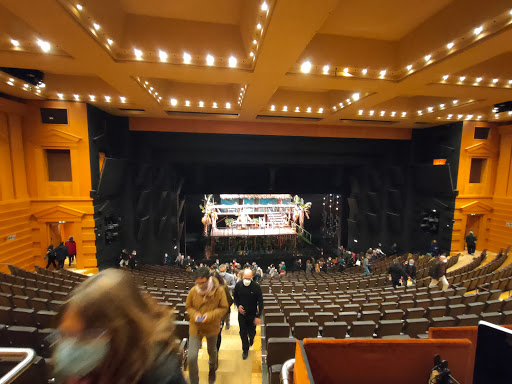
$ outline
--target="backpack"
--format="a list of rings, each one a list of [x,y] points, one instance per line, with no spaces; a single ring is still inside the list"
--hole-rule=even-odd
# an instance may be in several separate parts
[[[429,275],[432,279],[434,277],[436,269],[436,265],[438,264],[434,263],[433,263],[431,267],[429,269]]]

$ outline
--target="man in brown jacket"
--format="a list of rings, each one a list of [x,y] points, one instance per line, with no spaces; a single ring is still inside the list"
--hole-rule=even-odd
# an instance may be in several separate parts
[[[189,292],[186,302],[186,306],[189,317],[189,337],[188,356],[189,374],[190,384],[199,384],[198,367],[198,354],[202,341],[203,337],[206,337],[209,357],[209,383],[214,383],[215,379],[218,360],[216,344],[220,328],[221,318],[228,312],[228,305],[225,291],[223,287],[219,287],[219,284],[216,278],[210,276],[210,272],[208,268],[202,267],[196,270],[195,274],[196,284]]]

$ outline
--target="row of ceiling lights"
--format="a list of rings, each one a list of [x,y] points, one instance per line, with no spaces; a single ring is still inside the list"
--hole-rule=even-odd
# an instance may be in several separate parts
[[[457,84],[462,84],[464,83],[471,84],[474,86],[486,86],[483,84],[488,84],[487,86],[493,87],[500,86],[500,78],[494,78],[485,82],[483,76],[476,77],[462,76],[456,76],[451,78],[450,79],[450,75],[443,75],[442,80],[443,83],[447,83],[453,78],[453,81]],[[512,86],[512,80],[504,80],[502,84],[506,87]]]
[[[388,113],[390,117],[399,117],[399,116],[404,118],[407,116],[407,112],[405,111],[400,112],[392,111]],[[374,116],[376,112],[375,110],[370,110],[367,112],[369,116]],[[362,109],[360,109],[357,114],[361,116],[365,114],[365,111]],[[380,112],[380,116],[383,117],[385,116],[387,112],[385,110],[381,110]]]
[[[98,101],[96,97],[96,95],[91,94],[87,96],[84,96],[84,98],[89,98],[89,101],[94,102]],[[74,101],[81,101],[83,97],[79,94],[73,94],[73,97]],[[61,100],[66,100],[66,95],[63,93],[56,93],[57,97]],[[112,102],[112,97],[108,95],[105,95],[104,98],[105,102],[109,103]],[[121,103],[126,103],[126,97],[122,96],[119,97]]]
[[[368,68],[350,70],[347,66],[341,73],[336,72],[331,72],[331,69],[330,65],[324,65],[321,70],[322,75],[335,75],[348,76],[350,77],[355,75],[364,76],[368,75]],[[431,64],[435,61],[434,54],[430,53],[425,55],[421,61],[419,61],[421,67],[423,68]],[[300,71],[303,73],[310,73],[313,67],[312,61],[306,60],[300,66]],[[444,57],[454,53],[455,41],[452,41],[446,44],[446,49],[442,55]],[[471,30],[475,39],[481,38],[484,30],[483,24]],[[406,76],[415,71],[413,64],[408,64],[405,68]],[[382,79],[387,75],[387,69],[383,69],[378,72],[378,77]],[[507,27],[510,23],[510,20],[503,25]],[[512,17],[512,9],[507,13]],[[468,44],[467,39],[464,43]],[[508,84],[512,84],[511,80]]]
[[[41,39],[37,39],[36,42],[36,43],[40,48],[43,52],[48,53],[51,49],[51,44],[47,41],[45,41]],[[11,44],[16,48],[21,48],[21,44],[19,40],[14,39],[10,39]]]
[[[287,105],[284,105],[281,109],[282,112],[289,112],[288,107]],[[321,114],[324,112],[324,108],[323,107],[319,107],[321,108],[318,108],[317,113]],[[305,111],[307,113],[312,113],[312,107],[308,106]],[[271,105],[270,107],[270,111],[276,111],[276,107],[275,105]],[[301,110],[299,106],[296,106],[294,112],[301,112]]]

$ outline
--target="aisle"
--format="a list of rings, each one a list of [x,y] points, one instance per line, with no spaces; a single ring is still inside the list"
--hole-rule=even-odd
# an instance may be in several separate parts
[[[261,338],[260,327],[257,327],[257,331],[253,347],[250,348],[248,360],[242,360],[242,349],[241,340],[239,335],[238,316],[233,306],[231,313],[231,326],[229,330],[224,329],[222,333],[222,342],[219,354],[219,364],[217,374],[216,383],[223,384],[250,384],[262,384],[261,361]],[[200,384],[208,383],[208,356],[206,342],[204,338],[202,347],[199,353],[199,358],[198,360]],[[188,370],[186,373],[188,379]]]

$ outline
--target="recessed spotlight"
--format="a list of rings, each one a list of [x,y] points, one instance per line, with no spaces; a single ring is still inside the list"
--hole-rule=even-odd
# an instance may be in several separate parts
[[[126,97],[121,96],[120,99],[121,103],[125,103],[126,101]]]
[[[151,91],[155,88],[152,87],[150,87],[149,90]]]
[[[473,115],[471,114],[469,115],[467,115],[466,118],[467,120],[471,120],[473,117]]]
[[[250,53],[250,57],[254,57],[254,52],[251,51]]]
[[[345,67],[347,68],[344,68],[343,72],[346,74],[350,73],[349,72],[349,68]]]
[[[482,118],[481,114],[480,116],[479,114],[477,117],[478,120]]]
[[[396,115],[396,111],[392,111],[391,114],[392,118],[393,117]]]
[[[340,101],[339,105],[342,109],[344,106],[345,105],[341,102]]]
[[[82,11],[83,8],[81,4],[76,4],[76,7],[78,11]]]
[[[268,10],[268,6],[266,2],[263,2],[261,5],[261,9],[262,11],[266,11]]]
[[[286,105],[284,107],[283,105],[282,111],[286,112],[288,109]]]
[[[445,105],[446,104],[440,104],[440,108],[443,109],[444,109]]]
[[[171,97],[170,102],[172,106],[177,106],[177,99],[173,98],[172,99]]]
[[[186,52],[184,52],[183,55],[183,59],[185,64],[190,64],[191,62],[191,57],[192,59],[191,55]]]
[[[359,93],[355,93],[352,95],[352,99],[355,101],[358,101],[360,99],[360,95]]]
[[[12,39],[10,41],[13,46],[18,47],[20,46],[20,44],[18,40]]]
[[[369,112],[370,116],[373,116],[374,114],[374,110],[370,110]]]
[[[37,43],[44,52],[49,52],[51,48],[51,46],[49,42],[38,39],[37,42]]]
[[[136,48],[134,48],[134,55],[135,55],[137,59],[141,59],[143,55],[143,52],[140,50]]]
[[[323,108],[319,108],[318,111],[318,113],[321,113],[319,114],[323,113]]]
[[[271,111],[275,111],[275,105],[271,105],[270,109]]]
[[[228,101],[226,104],[226,109],[230,109],[231,107],[231,105]]]
[[[259,31],[260,30],[262,29],[262,26],[259,22],[256,27]]]
[[[407,65],[406,69],[408,70],[406,71],[411,71],[413,67],[412,65]]]
[[[217,108],[217,103],[215,102],[213,102],[212,106],[213,108]]]
[[[114,41],[113,40],[108,38],[107,41],[108,45],[112,46],[114,43]]]
[[[24,84],[24,88],[29,88],[29,85],[28,84]]]
[[[458,100],[453,100],[452,102],[455,106],[458,102]]]
[[[446,47],[448,48],[446,49],[452,49],[454,47],[454,43],[453,42],[449,42],[451,43],[448,43]]]
[[[500,80],[496,78],[491,81],[495,84]]]
[[[257,41],[255,38],[253,41],[253,45],[257,45]]]
[[[190,106],[190,101],[188,100],[185,101],[185,106],[188,107]]]
[[[459,81],[462,82],[464,81],[466,77],[465,76],[461,76],[460,78],[459,76]]]
[[[426,55],[424,58],[424,59],[426,62],[430,61],[432,56],[429,54],[430,55]]]
[[[360,115],[362,115],[364,111],[361,109],[358,111],[359,116]]]
[[[212,66],[214,65],[214,61],[215,61],[214,57],[210,54],[208,54],[206,58],[207,65]]]
[[[462,114],[458,114],[457,118],[460,119],[464,116]]]
[[[380,76],[383,77],[386,75],[387,70],[381,70],[380,72]]]
[[[307,113],[311,113],[311,107],[308,107],[306,111]]]
[[[445,81],[449,78],[449,75],[444,75],[443,78],[444,82]]]
[[[483,30],[483,27],[481,26],[474,29],[474,35],[477,36],[481,34]]]
[[[95,101],[95,95],[89,95],[89,97],[91,101]]]
[[[329,73],[330,66],[328,65],[324,65],[323,70],[323,74],[328,75],[326,74],[330,74]]]
[[[300,110],[298,106],[297,106],[295,110],[295,112],[300,112]]]
[[[97,31],[101,28],[99,24],[95,23],[93,23],[93,26],[96,31]]]
[[[385,115],[385,111],[381,111],[380,114],[380,116],[384,116]]]
[[[333,110],[336,110],[336,106],[333,106]]]
[[[366,68],[362,70],[362,74],[365,75],[367,74],[368,70],[367,68]]]
[[[77,102],[80,98],[81,97],[77,94],[72,95],[74,96],[75,100],[77,100]]]
[[[109,96],[105,96],[105,100],[106,102],[110,102],[111,101],[111,97]]]
[[[39,83],[36,87],[39,88],[45,88],[46,86],[44,82]],[[10,81],[14,81],[15,80],[11,78]]]
[[[203,101],[199,101],[199,107],[204,107],[204,102]]]
[[[231,56],[228,61],[229,67],[236,67],[237,63],[237,59],[233,56]]]
[[[14,83],[10,80],[6,82],[8,83],[6,84],[13,86],[14,86]]]
[[[476,77],[476,83],[478,83],[482,81],[482,77],[478,77],[477,79]]]
[[[417,113],[418,115],[422,115],[423,114],[422,110],[418,110]]]
[[[304,73],[309,73],[312,67],[312,65],[310,61],[306,61],[301,64],[301,71]]]
[[[402,112],[402,115],[400,116],[405,117],[407,114],[407,112]]]
[[[448,114],[447,118],[450,119],[451,119],[453,115],[452,114]]]

